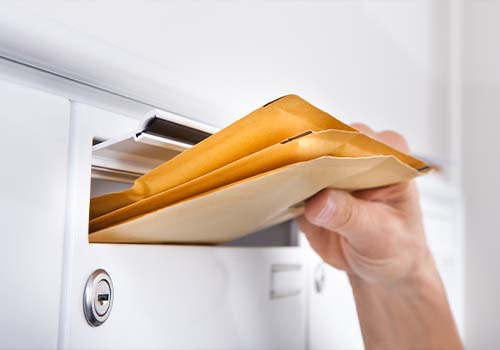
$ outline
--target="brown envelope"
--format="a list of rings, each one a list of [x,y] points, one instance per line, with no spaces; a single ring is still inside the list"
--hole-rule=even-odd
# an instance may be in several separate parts
[[[236,122],[138,179],[132,188],[123,192],[102,196],[91,200],[90,242],[127,242],[150,243],[171,242],[214,243],[232,239],[301,214],[300,208],[295,206],[321,189],[331,187],[352,190],[381,186],[407,180],[429,171],[425,163],[375,140],[342,123],[296,96],[289,95],[268,104]]]
[[[94,218],[189,181],[241,158],[309,130],[317,131],[330,129],[356,131],[353,128],[339,121],[295,95],[288,95],[265,105],[201,142],[136,180],[132,188],[123,192],[111,194],[93,199],[91,203],[90,219]]]

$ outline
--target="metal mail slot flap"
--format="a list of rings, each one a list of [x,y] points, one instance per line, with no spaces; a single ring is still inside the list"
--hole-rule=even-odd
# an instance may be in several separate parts
[[[138,177],[206,138],[217,131],[216,128],[167,112],[156,110],[152,110],[137,130],[122,137],[105,141],[93,146],[92,165],[92,174],[93,178],[117,181],[127,183],[131,183]]]

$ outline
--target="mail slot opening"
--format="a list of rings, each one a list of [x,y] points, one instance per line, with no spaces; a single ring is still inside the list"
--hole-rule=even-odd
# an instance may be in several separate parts
[[[173,237],[171,241],[186,244],[206,244],[210,242],[225,242],[219,245],[250,247],[281,246],[297,246],[297,230],[294,222],[289,219],[295,215],[289,211],[272,214],[262,230],[257,228],[255,232],[242,236],[244,229],[232,219],[230,214],[218,212],[216,202],[209,206],[193,208],[195,213],[204,212],[205,216],[201,219],[199,215],[193,215],[193,219],[184,212],[178,213],[183,203],[159,210],[151,210],[145,216],[143,212],[127,216],[117,212],[124,207],[119,205],[113,209],[95,210],[96,206],[91,207],[91,219],[89,223],[89,241],[101,243],[115,242],[120,243],[170,243],[169,237]],[[213,134],[218,130],[210,126],[163,111],[153,110],[138,127],[122,137],[105,138],[96,136],[92,142],[91,198],[111,193],[124,191],[131,187],[138,178]],[[204,225],[192,220],[201,220],[208,226],[216,221],[221,229],[203,232]],[[155,214],[168,211],[171,213],[168,220],[157,218]],[[169,229],[169,220],[175,221],[175,229]],[[149,237],[143,240],[141,234]],[[110,220],[108,213],[115,218]],[[290,211],[298,211],[291,207]],[[234,237],[241,237],[230,241]],[[148,227],[143,226],[145,221]]]
[[[296,225],[292,220],[284,222],[231,241],[219,244],[219,245],[233,247],[283,247],[298,246],[298,230]],[[134,178],[133,174],[110,174],[97,172],[93,168],[93,175],[91,181],[91,198],[109,193],[122,191],[130,187]],[[168,223],[164,223],[167,230],[168,228]]]

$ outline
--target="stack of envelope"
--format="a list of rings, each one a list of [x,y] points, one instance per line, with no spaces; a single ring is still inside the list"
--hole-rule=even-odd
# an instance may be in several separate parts
[[[295,95],[287,95],[263,106],[149,172],[136,180],[130,189],[93,198],[90,205],[89,240],[93,242],[154,243],[216,243],[231,240],[255,231],[290,219],[303,214],[303,201],[327,187],[352,191],[388,185],[408,180],[428,172],[430,168],[426,163],[376,140],[347,125]]]

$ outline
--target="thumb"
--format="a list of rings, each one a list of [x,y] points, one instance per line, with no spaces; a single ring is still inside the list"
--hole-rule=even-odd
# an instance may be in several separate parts
[[[370,230],[372,233],[375,225],[381,226],[380,220],[384,213],[380,213],[379,203],[356,198],[346,191],[327,189],[319,193],[307,202],[305,210],[305,216],[307,220],[313,224],[338,233],[345,237],[349,240],[359,238],[363,238]],[[383,214],[381,217],[377,213]]]

